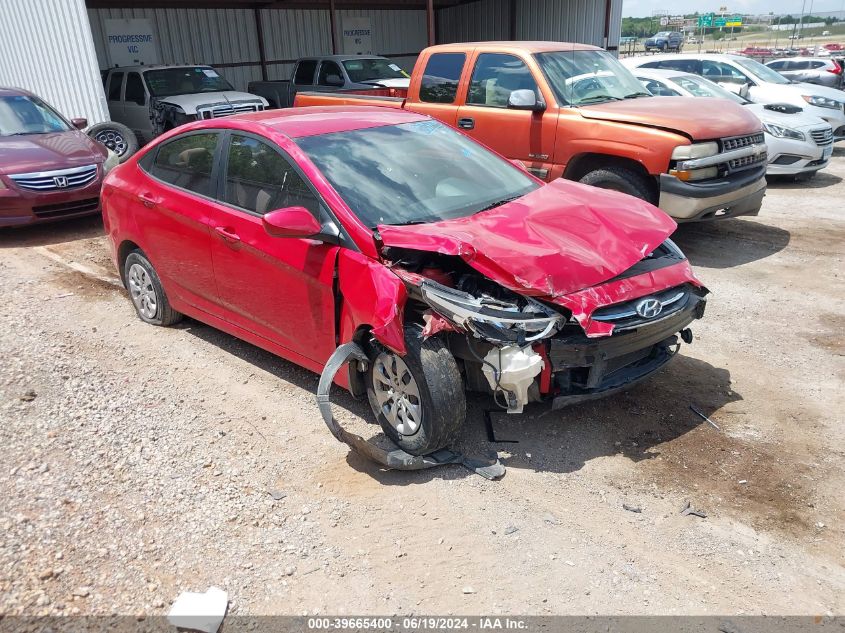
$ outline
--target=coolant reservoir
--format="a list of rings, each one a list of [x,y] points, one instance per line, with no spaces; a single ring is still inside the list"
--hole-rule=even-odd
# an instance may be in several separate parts
[[[485,362],[482,367],[483,372],[494,391],[499,388],[511,393],[508,399],[508,413],[522,413],[524,405],[528,403],[528,390],[534,379],[543,369],[544,363],[543,358],[530,347],[520,348],[516,346],[507,346],[500,348],[492,348],[484,358]],[[498,386],[496,376],[493,367],[495,367],[499,375]]]

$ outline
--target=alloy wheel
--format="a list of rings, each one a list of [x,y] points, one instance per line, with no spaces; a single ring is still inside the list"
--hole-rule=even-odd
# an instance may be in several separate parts
[[[124,155],[128,149],[128,145],[123,135],[116,131],[107,129],[97,133],[94,139],[104,145],[120,157]]]
[[[139,264],[133,262],[128,272],[128,281],[130,294],[135,307],[142,316],[148,319],[152,319],[156,316],[158,308],[158,304],[156,295],[151,278],[147,270]]]
[[[422,408],[419,387],[405,362],[398,356],[390,352],[381,352],[375,359],[373,367],[373,390],[382,415],[398,434],[406,436],[413,435],[419,430],[422,418]]]

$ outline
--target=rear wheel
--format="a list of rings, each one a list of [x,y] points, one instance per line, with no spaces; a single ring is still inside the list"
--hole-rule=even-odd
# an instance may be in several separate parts
[[[409,328],[406,332],[406,353],[403,357],[377,344],[373,344],[367,379],[368,399],[384,433],[403,450],[414,455],[425,455],[445,447],[455,438],[466,417],[466,405],[463,381],[454,357],[437,337],[423,339],[419,328]]]
[[[128,255],[124,264],[124,277],[126,286],[138,315],[141,320],[154,325],[169,326],[181,320],[183,315],[171,307],[156,271],[142,251],[136,250]]]
[[[655,202],[650,183],[643,175],[625,167],[613,166],[608,166],[589,172],[580,179],[581,183],[625,193],[649,202]]]

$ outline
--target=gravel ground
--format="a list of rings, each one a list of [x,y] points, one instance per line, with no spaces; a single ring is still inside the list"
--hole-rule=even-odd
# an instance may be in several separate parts
[[[845,609],[844,454],[845,291],[843,287],[845,151],[837,149],[833,165],[810,184],[772,183],[760,217],[684,227],[675,235],[713,294],[693,345],[656,377],[628,393],[553,414],[535,406],[519,417],[495,417],[496,433],[518,443],[490,443],[481,417],[486,401],[473,398],[459,448],[475,455],[497,452],[509,471],[501,482],[488,482],[455,465],[413,474],[380,471],[335,442],[321,422],[314,399],[317,376],[190,319],[170,330],[147,326],[136,319],[124,290],[60,264],[59,260],[113,277],[98,219],[0,233],[0,352],[0,494],[0,614],[164,614],[181,591],[203,591],[212,584],[229,591],[231,614],[376,614],[443,613],[586,614],[842,614]],[[366,424],[367,405],[339,392],[334,398],[345,420]],[[717,423],[719,431],[689,412],[691,403]],[[679,514],[688,501],[707,518]]]

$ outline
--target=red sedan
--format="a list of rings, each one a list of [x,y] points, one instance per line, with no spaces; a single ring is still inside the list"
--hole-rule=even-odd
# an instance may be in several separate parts
[[[367,396],[386,434],[409,453],[426,454],[448,444],[465,419],[465,389],[489,392],[502,408],[517,413],[529,401],[550,400],[558,407],[628,387],[664,365],[691,336],[688,325],[703,314],[706,293],[678,248],[668,239],[676,223],[652,205],[626,195],[562,180],[547,184],[456,131],[423,115],[395,109],[334,107],[278,110],[188,124],[160,137],[107,176],[101,199],[114,259],[141,320],[169,326],[185,313],[319,373],[339,344],[356,341],[370,358],[338,375],[337,381],[358,396]]]
[[[118,158],[79,130],[88,124],[84,118],[67,120],[37,96],[19,89],[0,88],[0,227],[25,225],[98,213],[100,188],[105,171],[118,163]]]

